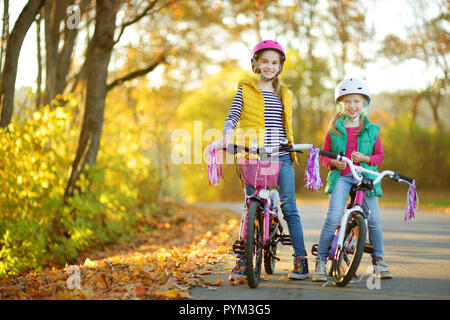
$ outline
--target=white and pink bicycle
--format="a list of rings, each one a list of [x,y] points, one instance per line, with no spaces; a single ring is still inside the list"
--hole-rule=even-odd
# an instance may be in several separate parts
[[[407,206],[406,210],[405,221],[408,219],[412,220],[418,205],[415,180],[411,178],[394,171],[386,170],[379,173],[353,164],[352,160],[340,154],[320,150],[319,153],[330,158],[345,161],[349,167],[353,176],[358,183],[352,186],[349,196],[349,201],[330,245],[329,250],[328,258],[331,263],[331,275],[336,285],[342,287],[347,285],[355,276],[364,252],[369,253],[373,253],[373,247],[370,243],[366,243],[367,225],[368,212],[364,211],[363,202],[364,196],[367,191],[373,191],[375,184],[380,183],[383,178],[388,177],[398,182],[403,182],[409,185]],[[314,244],[312,250],[312,255],[317,255],[317,249],[318,245]],[[370,178],[362,173],[369,174]]]

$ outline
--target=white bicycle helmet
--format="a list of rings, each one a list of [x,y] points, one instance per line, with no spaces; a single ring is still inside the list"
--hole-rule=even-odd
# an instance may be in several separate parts
[[[368,87],[364,81],[356,78],[346,78],[337,85],[335,89],[335,102],[337,103],[339,99],[343,96],[350,94],[360,94],[364,96],[367,100],[367,104],[369,104],[370,100],[370,92]]]

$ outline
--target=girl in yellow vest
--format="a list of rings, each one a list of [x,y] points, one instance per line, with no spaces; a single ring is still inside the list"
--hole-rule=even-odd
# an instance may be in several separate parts
[[[335,90],[335,101],[338,107],[338,111],[331,123],[330,128],[326,135],[322,149],[338,153],[342,152],[356,164],[375,171],[378,165],[384,161],[384,154],[379,134],[379,126],[369,122],[368,118],[363,114],[370,102],[370,92],[365,82],[356,78],[347,78],[339,83]],[[351,173],[350,169],[344,161],[332,160],[328,157],[321,156],[321,163],[330,170],[327,179],[326,193],[331,194],[329,204],[328,214],[320,236],[315,271],[311,281],[327,281],[326,270],[326,261],[329,247],[336,229],[344,212],[347,199],[351,188],[356,182]],[[373,192],[366,193],[363,204],[365,212],[369,212],[368,221],[369,239],[374,248],[372,255],[372,263],[380,273],[381,278],[388,279],[392,277],[383,258],[383,252],[382,231],[379,208],[378,197],[382,195],[381,184],[375,184]]]
[[[235,136],[236,144],[248,146],[256,139],[259,147],[271,147],[276,150],[280,145],[280,141],[287,139],[294,144],[292,125],[292,92],[278,80],[278,76],[282,71],[285,59],[285,52],[281,45],[275,41],[266,40],[257,44],[253,49],[251,62],[253,71],[260,75],[259,79],[242,80],[238,84],[238,90],[231,107],[223,128],[224,138],[222,143],[226,146],[231,142],[233,133]],[[280,153],[277,160],[282,162],[278,183],[282,212],[287,223],[294,250],[294,268],[289,275],[289,279],[308,279],[308,266],[301,222],[297,209],[295,195],[295,179],[293,163],[297,161],[294,153]],[[245,277],[246,264],[245,257],[238,255],[235,266],[231,273],[230,280],[241,277]],[[246,194],[250,195],[254,192],[254,188],[246,186]]]

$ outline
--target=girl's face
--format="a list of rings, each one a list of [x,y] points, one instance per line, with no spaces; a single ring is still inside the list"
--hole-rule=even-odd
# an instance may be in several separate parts
[[[260,69],[263,76],[269,79],[273,78],[277,73],[280,69],[281,66],[280,55],[277,51],[271,50],[267,50],[263,51],[258,60],[258,65]]]
[[[339,103],[343,108],[344,113],[349,117],[353,119],[359,115],[360,115],[364,105],[366,104],[366,100],[362,95],[358,94],[350,94],[343,97],[339,100]]]

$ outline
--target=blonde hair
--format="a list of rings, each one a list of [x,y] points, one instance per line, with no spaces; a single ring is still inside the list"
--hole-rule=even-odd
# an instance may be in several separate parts
[[[336,126],[337,121],[343,114],[340,110],[339,106],[337,105],[336,104],[337,110],[338,108],[337,112],[329,124],[329,130],[330,130],[335,134],[339,136],[340,134],[337,129]],[[359,118],[359,130],[354,134],[358,136],[359,136],[363,129],[365,125],[365,119],[362,115],[363,115],[362,113],[361,115]]]
[[[272,83],[274,90],[275,93],[280,101],[282,101],[282,91],[281,89],[284,84],[280,81],[278,77],[274,78],[276,79],[273,79]]]

